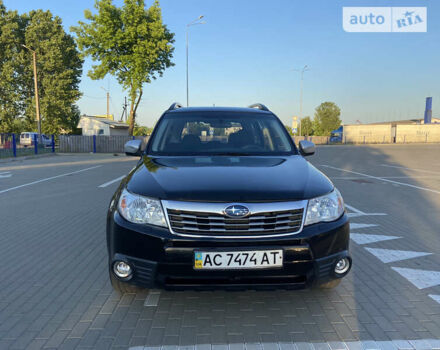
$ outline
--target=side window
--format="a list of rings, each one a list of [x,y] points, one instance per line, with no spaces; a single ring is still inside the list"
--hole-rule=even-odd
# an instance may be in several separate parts
[[[103,135],[104,134],[104,130],[103,129],[99,129],[98,131],[98,135]]]

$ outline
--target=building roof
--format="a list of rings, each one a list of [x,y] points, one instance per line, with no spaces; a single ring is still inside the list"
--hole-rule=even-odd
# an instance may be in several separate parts
[[[88,119],[97,121],[108,125],[112,128],[118,129],[122,129],[129,128],[129,125],[125,123],[121,122],[119,122],[107,119],[108,118],[94,116],[82,115],[81,118],[86,118]]]

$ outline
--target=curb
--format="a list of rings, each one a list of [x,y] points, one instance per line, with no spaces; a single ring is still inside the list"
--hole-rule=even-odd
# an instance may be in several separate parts
[[[0,164],[5,163],[20,161],[25,160],[43,158],[56,156],[59,154],[55,153],[47,153],[43,154],[40,154],[31,156],[13,157],[4,159],[0,159]]]

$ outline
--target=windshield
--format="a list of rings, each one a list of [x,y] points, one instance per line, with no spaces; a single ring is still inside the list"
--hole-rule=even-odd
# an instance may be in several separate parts
[[[213,112],[197,113],[191,112],[185,113],[181,112],[174,114],[167,114],[161,120],[153,137],[150,148],[150,153],[160,155],[279,155],[296,154],[296,150],[284,127],[274,115],[268,114],[244,113],[217,113]]]

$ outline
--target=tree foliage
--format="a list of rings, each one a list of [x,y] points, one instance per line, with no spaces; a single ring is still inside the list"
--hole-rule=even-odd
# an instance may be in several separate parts
[[[313,123],[310,117],[308,116],[307,116],[301,119],[301,135],[304,136],[310,136],[314,134],[313,125]]]
[[[93,79],[102,79],[108,74],[115,76],[124,89],[128,91],[130,102],[130,124],[129,133],[133,135],[137,108],[142,97],[144,84],[149,83],[158,76],[162,76],[165,69],[173,65],[171,61],[173,50],[174,34],[169,31],[162,21],[161,9],[157,0],[146,10],[144,0],[125,0],[122,7],[115,6],[112,0],[95,0],[96,15],[89,10],[84,11],[86,22],[80,21],[78,27],[72,27],[72,31],[76,33],[78,45],[84,56],[90,56],[93,61],[97,62],[87,74]]]
[[[315,111],[315,115],[313,123],[314,134],[322,136],[329,136],[332,130],[337,129],[341,124],[340,114],[341,114],[340,108],[333,102],[323,102],[317,107]]]
[[[72,36],[65,32],[60,18],[52,15],[50,11],[37,10],[20,15],[15,11],[8,11],[0,1],[0,131],[7,132],[16,132],[36,130],[33,67],[32,53],[22,46],[24,45],[36,51],[37,59],[37,73],[39,90],[40,112],[43,133],[51,133],[68,132],[77,126],[79,118],[79,111],[75,103],[81,97],[78,86],[82,72],[82,61]]]
[[[153,129],[149,127],[144,126],[140,126],[136,124],[135,125],[133,132],[133,136],[142,136],[151,135]]]

